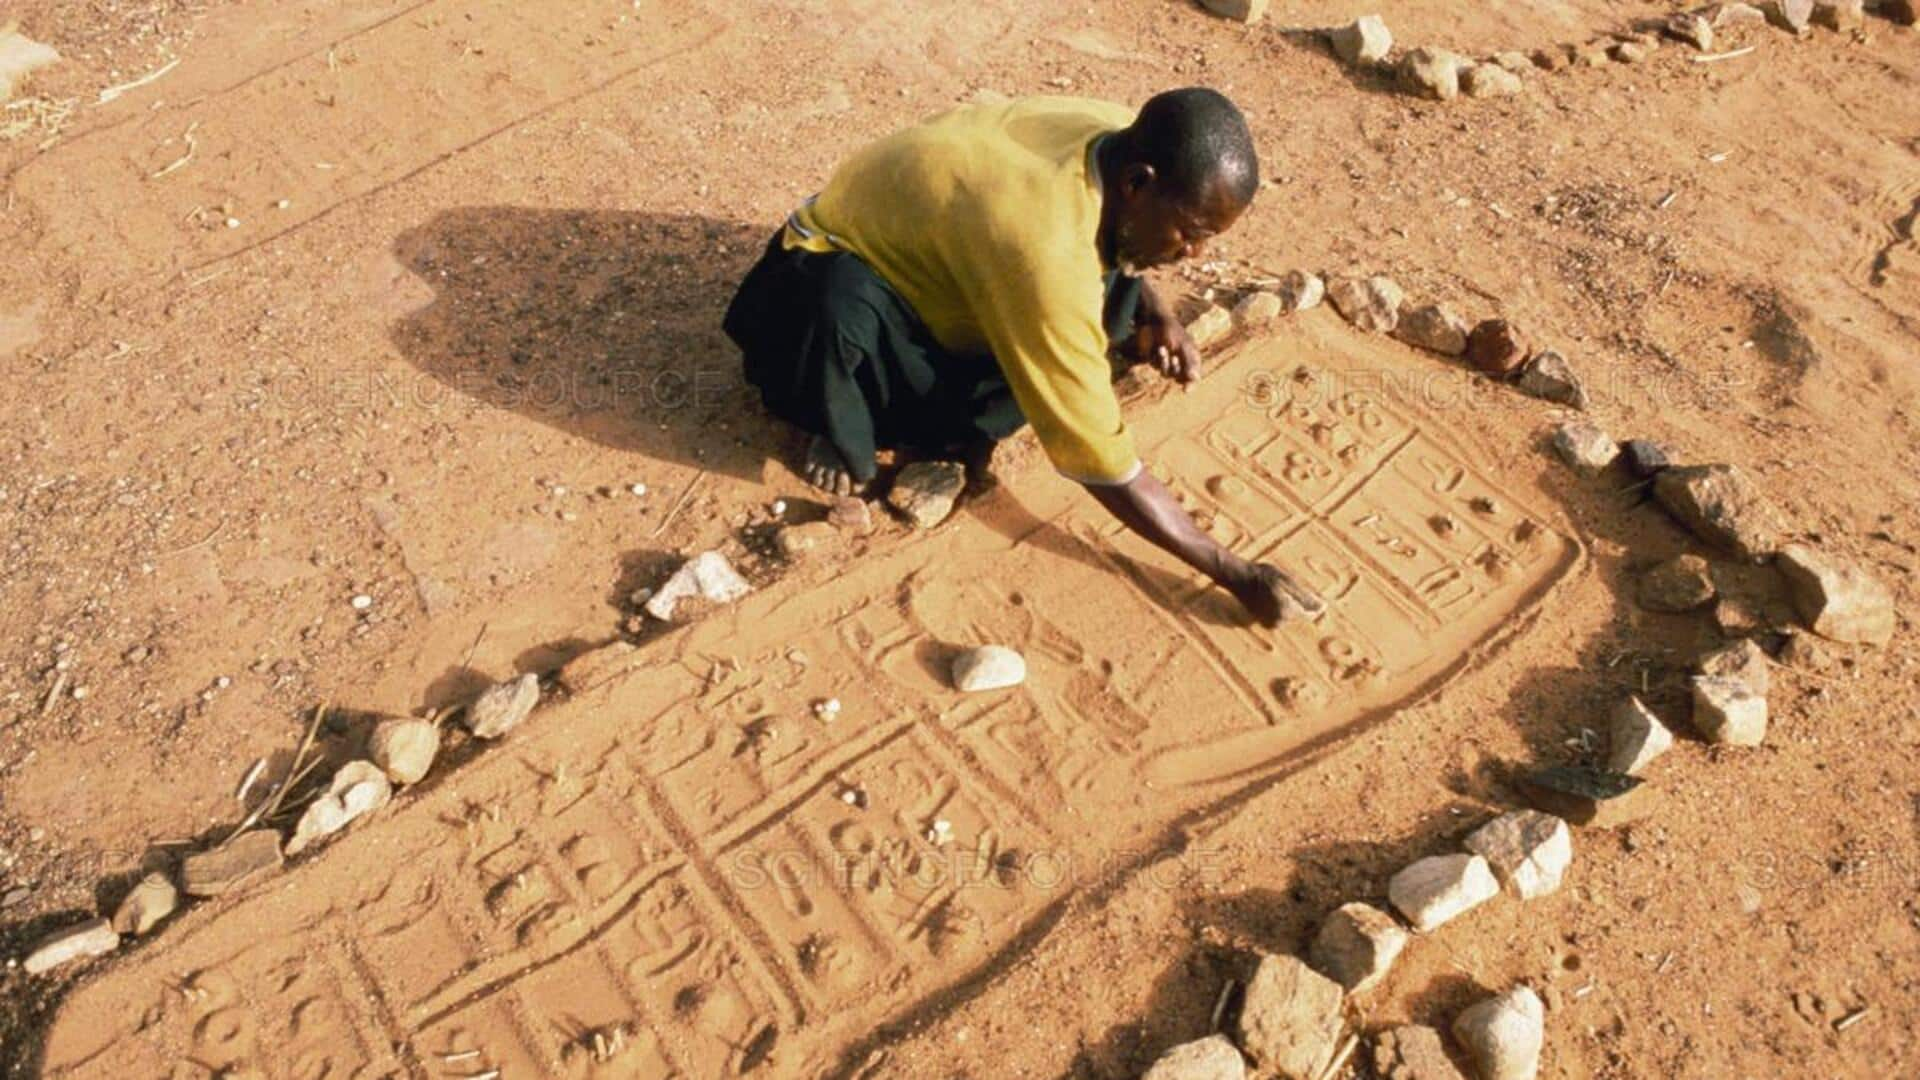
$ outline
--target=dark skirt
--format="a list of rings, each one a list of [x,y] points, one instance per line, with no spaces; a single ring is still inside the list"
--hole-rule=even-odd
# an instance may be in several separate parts
[[[741,285],[726,314],[723,328],[742,350],[746,379],[758,388],[769,411],[801,429],[830,441],[860,483],[873,479],[878,449],[904,446],[938,449],[1008,437],[1027,423],[992,355],[959,355],[942,348],[910,305],[856,255],[785,250],[778,231]],[[1140,295],[1139,279],[1116,273],[1108,274],[1104,320],[1110,341],[1130,336]]]

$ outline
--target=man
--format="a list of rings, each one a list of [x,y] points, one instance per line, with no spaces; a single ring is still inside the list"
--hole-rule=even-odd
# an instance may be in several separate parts
[[[1149,360],[1164,374],[1187,383],[1200,376],[1200,357],[1170,306],[1138,274],[1193,257],[1240,218],[1258,188],[1258,161],[1244,117],[1224,95],[1193,87],[1156,95],[1134,117],[1119,105],[1055,96],[961,107],[866,146],[841,165],[822,192],[795,212],[747,277],[726,314],[725,329],[743,350],[746,374],[773,413],[812,434],[803,471],[811,484],[844,495],[874,479],[876,449],[903,444],[940,449],[989,445],[1030,422],[1051,462],[1132,530],[1228,588],[1263,625],[1321,610],[1320,601],[1281,570],[1237,557],[1199,530],[1163,485],[1141,466],[1112,388],[1111,345],[1127,361]]]

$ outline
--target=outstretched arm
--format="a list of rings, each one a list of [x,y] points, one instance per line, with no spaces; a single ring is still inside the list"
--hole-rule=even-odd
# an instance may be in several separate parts
[[[1133,532],[1184,561],[1233,594],[1252,617],[1265,626],[1274,626],[1291,614],[1313,614],[1320,605],[1318,599],[1272,565],[1252,563],[1236,555],[1202,532],[1165,486],[1143,468],[1126,484],[1086,484],[1089,493]]]

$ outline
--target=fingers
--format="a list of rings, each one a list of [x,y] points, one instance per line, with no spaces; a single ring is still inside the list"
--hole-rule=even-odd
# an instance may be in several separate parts
[[[1202,368],[1202,361],[1199,351],[1190,342],[1183,342],[1180,351],[1182,358],[1182,381],[1189,383],[1197,381],[1201,374]]]

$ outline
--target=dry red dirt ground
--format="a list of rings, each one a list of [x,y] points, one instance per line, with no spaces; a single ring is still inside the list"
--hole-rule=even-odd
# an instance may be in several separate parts
[[[1037,650],[1067,714],[1168,737],[1217,723],[1251,644],[1201,618],[1225,659],[1200,674],[1177,669],[1140,594],[1183,595],[1147,558],[1088,565],[1106,538],[1065,528],[1074,495],[1030,453],[1013,455],[998,491],[929,539],[892,522],[871,540],[791,565],[766,553],[774,498],[816,514],[717,326],[728,296],[773,225],[858,142],[978,95],[1065,92],[1136,102],[1169,85],[1212,84],[1247,110],[1270,182],[1243,223],[1210,254],[1230,281],[1301,268],[1391,273],[1411,294],[1516,322],[1582,368],[1605,427],[1749,470],[1799,535],[1868,564],[1912,610],[1916,553],[1920,36],[1875,18],[1859,33],[1727,29],[1716,49],[1754,52],[1711,64],[1670,43],[1642,64],[1529,72],[1518,98],[1426,103],[1341,66],[1306,31],[1377,9],[1400,41],[1480,54],[1587,40],[1668,10],[1654,3],[1276,5],[1254,29],[1166,0],[1083,5],[816,3],[22,2],[5,14],[65,56],[20,90],[37,105],[0,115],[7,257],[0,266],[0,900],[6,955],[115,901],[138,870],[236,822],[235,785],[259,757],[282,764],[321,703],[359,716],[422,712],[625,636],[693,687],[630,686],[541,711],[529,742],[477,757],[247,897],[205,904],[119,957],[51,977],[1,975],[0,1056],[13,1074],[140,1075],[156,1060],[185,1077],[250,1066],[268,1075],[447,1075],[437,1056],[510,1029],[525,1055],[504,1076],[542,1075],[555,1035],[528,1019],[544,994],[583,1025],[662,1015],[658,1068],[904,1076],[1134,1076],[1168,1045],[1205,1034],[1220,990],[1256,950],[1301,951],[1321,917],[1514,802],[1511,776],[1528,762],[1572,760],[1621,692],[1683,707],[1687,663],[1722,639],[1706,617],[1646,614],[1631,602],[1640,569],[1696,545],[1623,481],[1577,477],[1540,447],[1557,408],[1465,379],[1449,362],[1354,332],[1324,308],[1223,356],[1218,389],[1185,399],[1149,386],[1131,406],[1168,441],[1214,430],[1264,374],[1306,363],[1392,380],[1421,429],[1579,556],[1541,562],[1414,674],[1360,694],[1366,709],[1270,737],[1250,759],[1279,764],[1221,795],[1216,774],[1151,739],[1088,751],[1181,791],[1094,781],[1084,801],[982,776],[1048,850],[1079,856],[1085,879],[972,913],[969,931],[912,918],[901,946],[828,890],[886,965],[836,985],[771,915],[690,889],[757,934],[707,963],[693,999],[628,968],[640,946],[592,938],[620,990],[555,977],[502,994],[405,962],[352,962],[402,855],[453,910],[459,869],[508,874],[460,816],[476,797],[529,808],[492,819],[527,830],[574,807],[561,760],[591,753],[638,776],[673,756],[669,703],[714,692],[716,654],[771,679],[787,649],[864,610],[900,611],[949,643],[1002,618],[913,571],[1007,551],[977,577],[1055,603],[1075,647]],[[1548,899],[1497,902],[1417,943],[1362,1005],[1365,1028],[1447,1020],[1475,998],[1525,980],[1547,999],[1547,1077],[1900,1076],[1920,1057],[1920,681],[1905,620],[1888,648],[1829,646],[1825,667],[1776,669],[1767,745],[1744,751],[1685,739],[1657,768],[1658,813],[1623,830],[1579,831],[1568,885]],[[309,951],[371,986],[355,1063],[295,1055],[300,1018],[260,981]],[[730,551],[761,589],[735,617],[670,635],[635,620],[631,596],[692,551]],[[665,879],[762,829],[709,804],[710,833],[660,778],[629,838]],[[874,684],[874,714],[927,723],[846,735],[971,763],[963,717],[910,667]],[[186,1045],[199,1000],[169,988],[229,954],[262,1050]],[[582,875],[580,934],[598,933],[594,903],[650,904],[652,877],[601,896]],[[158,1009],[118,1071],[92,1042]],[[1777,608],[1777,582],[1723,563],[1727,588]],[[508,947],[576,956],[573,923]],[[790,678],[783,708],[840,688]],[[363,724],[328,730],[329,752],[349,754]],[[1168,279],[1196,298],[1210,274]]]

